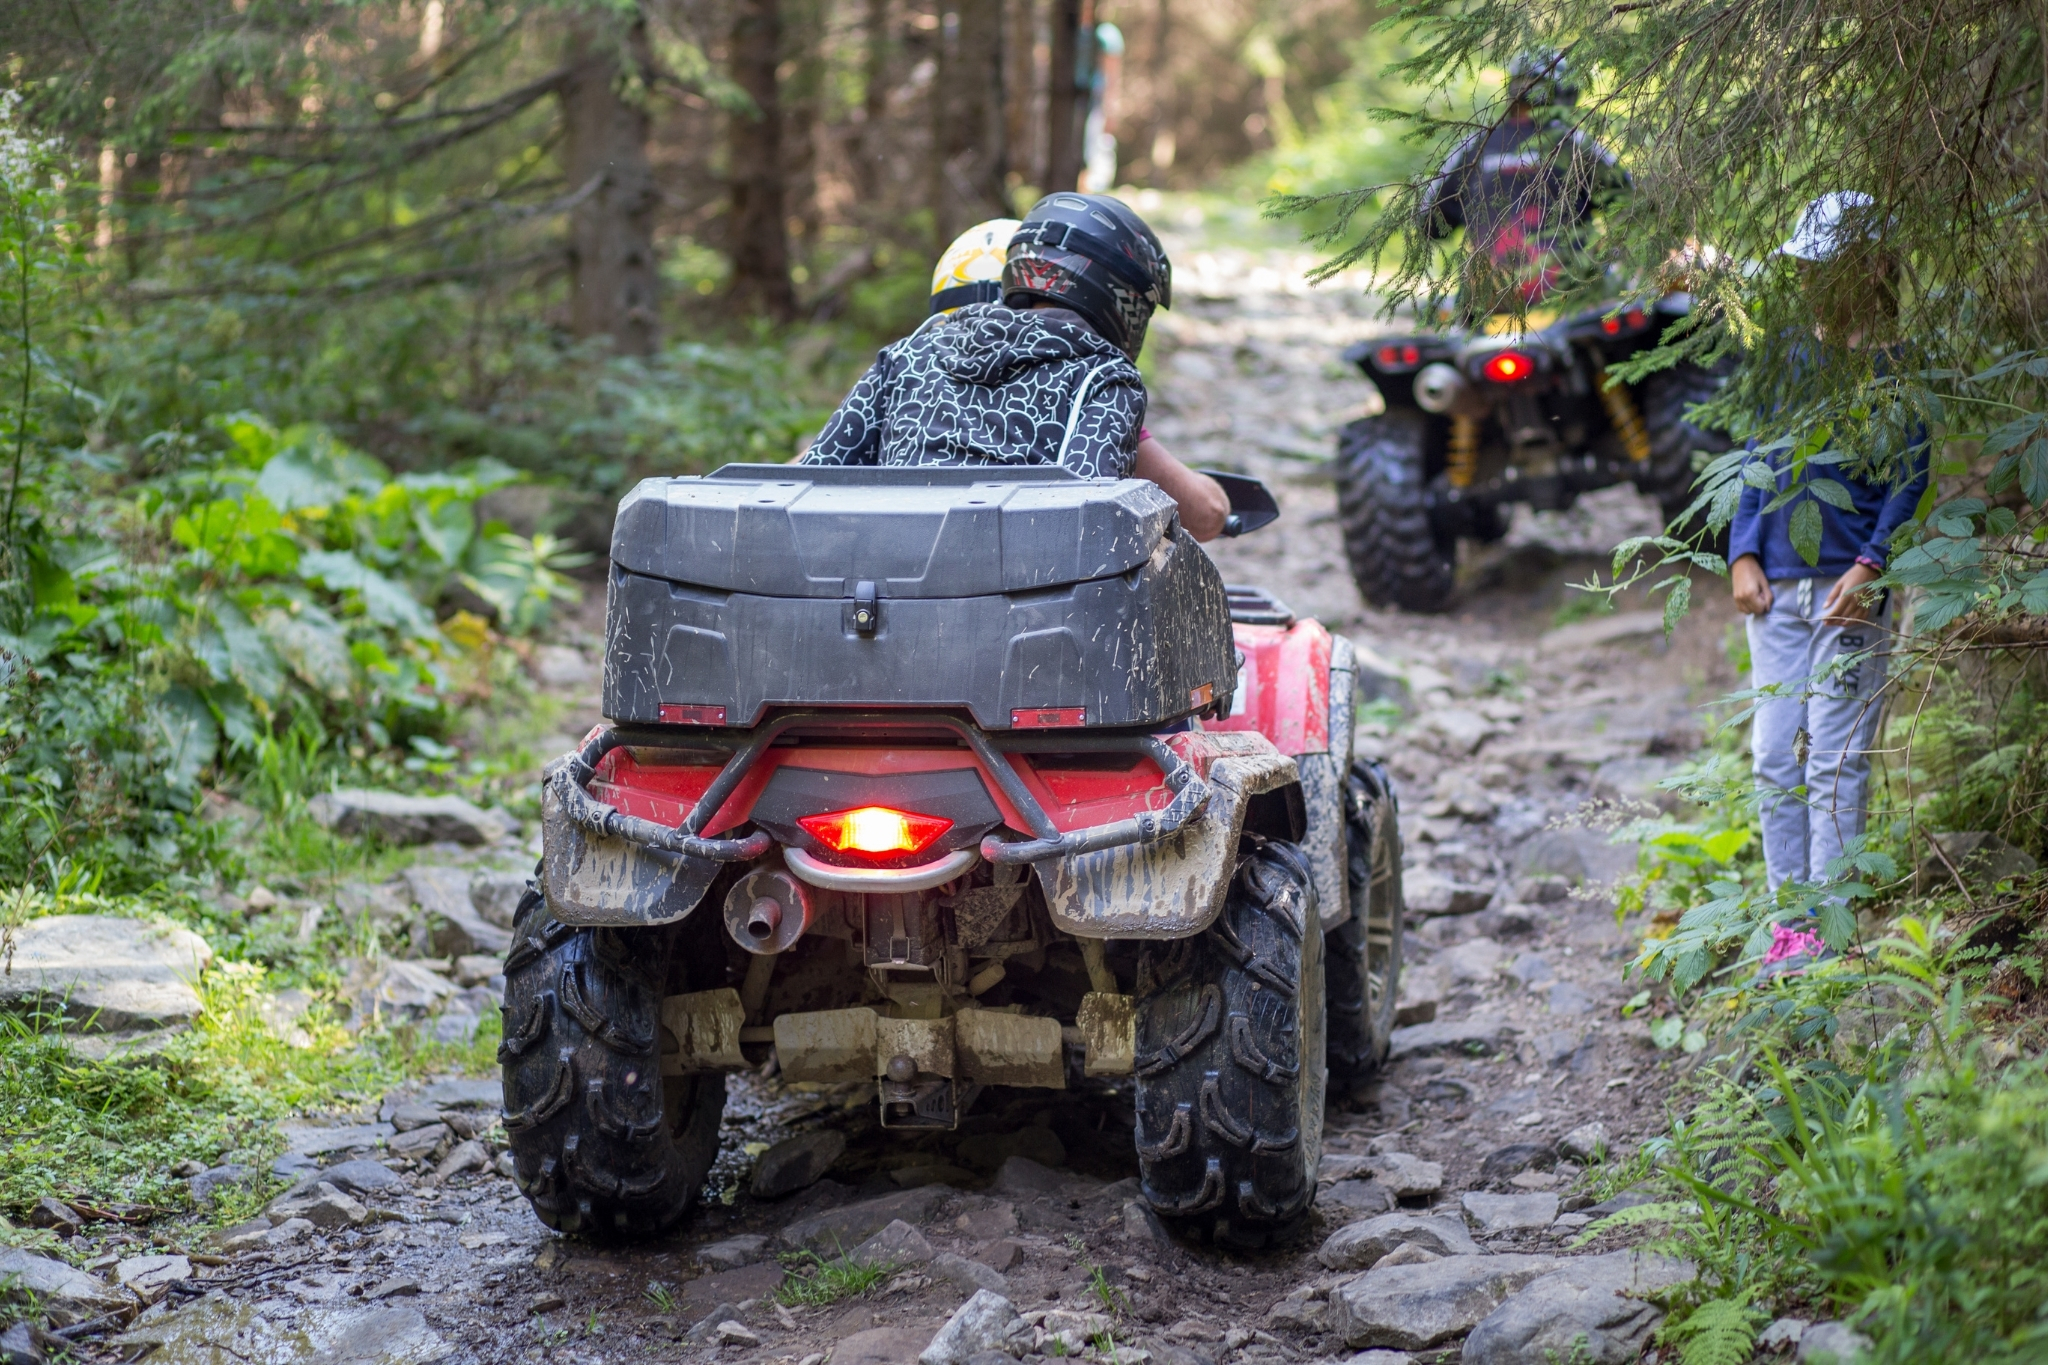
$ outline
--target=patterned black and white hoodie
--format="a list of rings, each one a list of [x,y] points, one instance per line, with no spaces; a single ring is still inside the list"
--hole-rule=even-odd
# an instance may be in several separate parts
[[[810,464],[861,465],[1060,464],[1086,477],[1128,477],[1133,465],[1147,403],[1143,380],[1132,362],[1070,310],[1058,309],[1013,310],[1000,304],[976,304],[933,318],[909,336],[882,349],[876,362],[840,405],[803,459]]]

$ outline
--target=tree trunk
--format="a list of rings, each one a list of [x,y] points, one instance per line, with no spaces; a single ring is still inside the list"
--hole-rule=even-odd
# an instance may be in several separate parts
[[[651,232],[657,197],[647,153],[649,122],[644,96],[651,63],[644,20],[636,14],[624,23],[585,19],[570,30],[568,74],[560,95],[564,121],[566,174],[571,193],[580,196],[570,219],[571,330],[577,337],[608,337],[620,353],[650,355],[659,345],[658,270]]]
[[[1092,17],[1092,0],[1052,0],[1052,27],[1048,81],[1047,122],[1047,192],[1070,191],[1077,187],[1082,162],[1087,106],[1085,73],[1079,68],[1083,55],[1082,38],[1089,36],[1085,54],[1092,61],[1093,49],[1092,35],[1083,35]]]
[[[1004,66],[1005,140],[1006,181],[1009,171],[1019,172],[1032,185],[1043,184],[1043,158],[1034,133],[1034,93],[1037,89],[1035,47],[1040,0],[1006,0],[1003,62]]]
[[[737,311],[762,312],[778,320],[790,320],[796,309],[790,271],[782,176],[782,114],[777,71],[781,55],[781,17],[779,0],[736,0],[729,44],[732,79],[751,99],[755,110],[733,114],[730,125],[730,208],[728,236],[732,273],[730,302]]]
[[[933,145],[930,200],[939,247],[975,222],[1009,213],[1005,183],[1005,107],[1003,99],[1003,0],[957,0],[956,25],[941,25],[937,74],[932,87]]]
[[[867,208],[875,207],[884,187],[887,150],[885,127],[888,105],[892,37],[889,24],[890,0],[866,0],[862,26],[864,63],[863,120],[857,143],[856,183]]]

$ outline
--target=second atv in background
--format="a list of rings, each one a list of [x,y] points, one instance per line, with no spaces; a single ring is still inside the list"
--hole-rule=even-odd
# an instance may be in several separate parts
[[[1340,431],[1336,480],[1347,558],[1361,594],[1370,604],[1419,612],[1445,611],[1451,601],[1458,538],[1492,542],[1505,534],[1515,502],[1541,510],[1564,510],[1584,492],[1628,482],[1658,501],[1667,521],[1681,514],[1691,499],[1694,451],[1724,452],[1728,437],[1692,423],[1687,410],[1714,395],[1722,376],[1685,364],[1655,373],[1633,388],[1608,375],[1608,366],[1655,345],[1667,324],[1690,309],[1689,297],[1669,295],[1650,309],[1589,310],[1517,336],[1448,332],[1375,338],[1343,352],[1377,385],[1386,406],[1381,414],[1350,423]]]

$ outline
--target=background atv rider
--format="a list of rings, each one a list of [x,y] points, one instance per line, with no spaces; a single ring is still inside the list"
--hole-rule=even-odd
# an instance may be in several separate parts
[[[1432,182],[1420,208],[1430,237],[1443,238],[1461,226],[1468,232],[1468,264],[1460,301],[1464,321],[1475,322],[1492,313],[1524,313],[1557,292],[1580,230],[1607,196],[1625,189],[1629,180],[1611,152],[1558,116],[1540,116],[1575,104],[1579,94],[1561,52],[1537,49],[1518,55],[1509,67],[1506,91],[1509,104],[1505,117],[1490,129],[1474,132],[1453,150]]]
[[[986,239],[995,222],[970,229],[943,256],[933,284],[933,316],[911,335],[882,349],[875,363],[838,407],[804,457],[804,463],[853,465],[1058,464],[1089,477],[1147,478],[1175,500],[1183,527],[1200,542],[1221,534],[1232,509],[1218,483],[1181,463],[1144,429],[1146,390],[1136,365],[1153,311],[1170,305],[1171,265],[1157,237],[1135,212],[1111,195],[1060,193],[1041,200],[1018,227],[1001,259],[1001,302],[968,302],[992,260]]]

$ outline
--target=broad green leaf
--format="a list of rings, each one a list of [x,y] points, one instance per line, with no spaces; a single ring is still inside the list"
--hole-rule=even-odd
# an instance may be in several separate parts
[[[1856,930],[1855,915],[1844,902],[1837,900],[1827,900],[1819,906],[1818,928],[1821,938],[1832,948],[1840,952],[1853,938]]]
[[[1660,1049],[1668,1050],[1678,1045],[1684,1033],[1684,1018],[1674,1015],[1655,1019],[1649,1024],[1649,1034],[1653,1043]]]
[[[1789,537],[1796,553],[1809,565],[1817,565],[1820,553],[1823,525],[1819,504],[1810,499],[1801,501],[1794,510],[1789,523]]]
[[[274,530],[242,540],[237,555],[237,564],[251,578],[284,577],[296,572],[301,548],[289,537]]]
[[[459,498],[447,498],[431,505],[421,501],[413,507],[413,523],[423,543],[441,564],[452,567],[461,561],[474,533],[475,519],[472,502]]]
[[[162,759],[161,777],[170,788],[181,793],[193,790],[202,772],[218,753],[219,733],[212,710],[198,693],[185,686],[173,686],[158,697],[149,711],[151,728]]]
[[[2035,615],[2048,614],[2048,571],[2044,571],[2027,580],[2020,590],[2020,598],[2022,609]]]
[[[1818,499],[1841,510],[1853,511],[1855,506],[1853,497],[1847,487],[1835,480],[1822,478],[1810,480],[1807,485]]]
[[[1681,578],[1674,584],[1666,601],[1663,616],[1663,625],[1665,636],[1670,638],[1690,606],[1691,584],[1689,579]]]
[[[338,592],[353,592],[359,595],[366,615],[376,622],[422,637],[434,633],[434,623],[423,607],[403,588],[345,551],[321,551],[302,556],[299,566],[300,577]]]
[[[2037,439],[2026,448],[2020,463],[2020,481],[2022,493],[2034,507],[2048,506],[2048,439]]]
[[[354,662],[343,627],[317,605],[303,604],[296,612],[274,608],[262,614],[258,621],[278,652],[301,681],[318,693],[338,702],[349,697],[355,676]]]
[[[239,605],[226,598],[215,598],[210,604],[210,615],[223,643],[229,675],[253,696],[266,703],[276,704],[284,684],[283,669],[265,634],[252,623]]]
[[[299,451],[287,451],[272,457],[263,467],[255,489],[281,511],[290,512],[304,508],[330,506],[341,501],[350,490],[330,470],[308,460]]]
[[[1992,456],[2021,446],[2040,429],[2044,421],[2048,421],[2048,413],[2027,413],[1992,431],[1984,440],[1979,452],[1980,456]]]
[[[216,555],[236,537],[243,522],[243,505],[230,499],[217,499],[193,509],[173,520],[172,537],[187,548]]]

